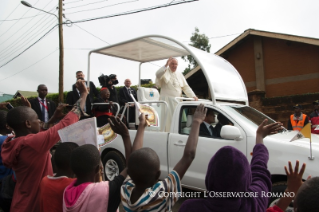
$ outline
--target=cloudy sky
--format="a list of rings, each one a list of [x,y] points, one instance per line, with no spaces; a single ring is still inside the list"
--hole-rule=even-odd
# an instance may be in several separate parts
[[[267,0],[262,1],[256,0],[202,0],[134,14],[74,24],[69,27],[64,25],[64,45],[65,49],[64,76],[64,91],[69,91],[75,80],[75,72],[80,69],[87,73],[87,58],[89,50],[102,47],[144,35],[153,34],[165,35],[174,38],[187,44],[191,35],[196,27],[210,38],[211,52],[215,52],[221,48],[241,33],[250,28],[309,37],[319,38],[319,27],[317,23],[318,18],[319,1],[313,0],[296,1],[292,0]],[[12,61],[5,65],[9,60],[18,55],[58,23],[56,17],[24,6],[17,0],[0,0],[0,66],[4,65],[0,70],[0,93],[14,94],[18,90],[36,91],[38,84],[46,84],[50,92],[58,92],[59,53],[58,48],[58,28],[54,28],[46,37]],[[75,21],[91,18],[111,15],[139,9],[182,1],[162,0],[66,0],[64,7],[65,18]],[[91,79],[95,84],[99,85],[97,78],[101,73],[108,75],[113,73],[117,75],[122,86],[125,78],[131,78],[133,84],[137,84],[138,63],[99,55],[92,55]],[[58,0],[27,0],[32,6],[57,14]],[[166,62],[158,61],[153,64],[147,64],[143,66],[142,78],[154,80],[156,70]],[[179,64],[179,71],[183,71],[187,64],[180,59]]]

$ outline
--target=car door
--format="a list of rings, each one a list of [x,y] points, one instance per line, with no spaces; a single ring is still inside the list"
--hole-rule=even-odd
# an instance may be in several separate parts
[[[227,117],[231,124],[239,129],[241,134],[241,138],[236,140],[230,140],[224,139],[220,137],[216,138],[213,138],[209,136],[199,135],[199,138],[195,158],[193,162],[184,176],[182,180],[182,184],[187,187],[194,188],[205,189],[205,178],[208,164],[213,155],[221,148],[225,146],[232,146],[243,152],[246,156],[246,136],[244,131],[237,125],[235,121],[231,120],[227,115],[219,110],[213,108],[213,105],[209,107],[216,115],[220,113],[226,117]],[[169,138],[169,144],[168,148],[169,158],[169,171],[173,170],[174,167],[181,158],[182,158],[190,130],[192,121],[192,116],[196,108],[196,106],[191,105],[187,106],[188,105],[181,107],[181,110],[178,124],[179,124],[177,133],[170,133]],[[211,124],[213,125],[217,123],[217,119],[216,122]]]

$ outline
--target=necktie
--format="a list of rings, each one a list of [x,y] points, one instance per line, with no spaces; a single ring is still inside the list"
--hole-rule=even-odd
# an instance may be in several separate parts
[[[44,99],[41,99],[42,103],[41,107],[42,105],[42,119],[44,123],[45,121],[45,110],[44,103]]]
[[[211,131],[211,136],[215,135],[214,134],[214,130],[213,126],[209,125],[211,126],[209,127]]]

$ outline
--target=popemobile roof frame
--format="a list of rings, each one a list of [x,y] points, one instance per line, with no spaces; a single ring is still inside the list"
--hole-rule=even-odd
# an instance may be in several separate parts
[[[186,45],[172,38],[159,35],[147,35],[101,48],[90,51],[88,55],[88,74],[87,72],[88,82],[90,79],[90,58],[92,53],[101,54],[133,61],[140,62],[139,69],[139,84],[141,77],[141,66],[143,63],[166,59],[170,57],[177,57],[189,55],[194,57],[201,69],[207,81],[211,95],[213,104],[216,104],[216,101],[227,101],[244,102],[248,106],[248,98],[245,85],[239,73],[230,63],[220,56],[200,50],[189,45]]]

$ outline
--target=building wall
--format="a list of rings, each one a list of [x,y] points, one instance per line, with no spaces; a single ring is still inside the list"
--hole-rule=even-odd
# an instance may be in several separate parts
[[[253,39],[249,38],[244,40],[238,45],[237,45],[225,54],[220,56],[222,56],[223,57],[233,65],[239,72],[242,77],[244,82],[248,82],[255,81],[256,79],[254,60],[254,46]],[[248,88],[246,84],[246,86],[248,91],[251,91],[256,89],[256,85],[250,86]]]
[[[266,96],[271,97],[309,93],[319,92],[319,47],[317,46],[277,39],[267,38],[263,37],[263,46],[264,62],[266,85]]]
[[[310,93],[314,93],[319,91],[319,47],[312,45],[271,38],[263,37],[262,40],[264,65],[266,97],[273,97],[291,95]],[[249,36],[222,55],[220,55],[230,62],[240,73],[245,83],[248,92],[252,91],[256,89],[255,57],[254,50],[254,36]]]

